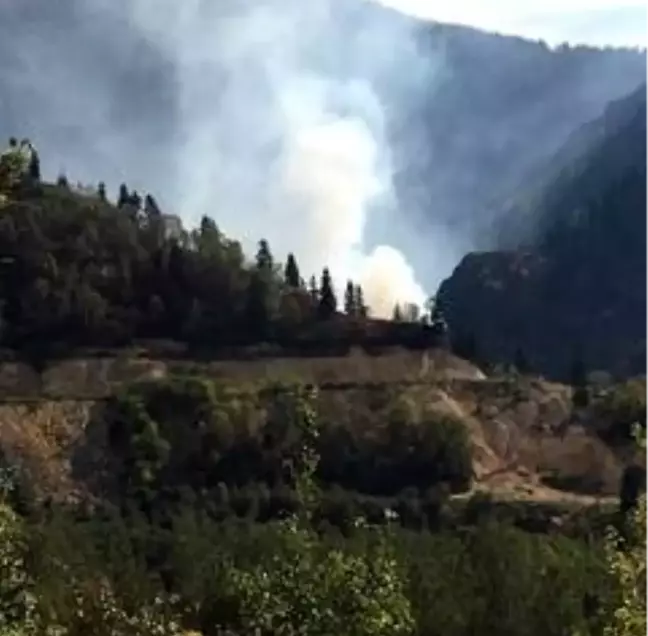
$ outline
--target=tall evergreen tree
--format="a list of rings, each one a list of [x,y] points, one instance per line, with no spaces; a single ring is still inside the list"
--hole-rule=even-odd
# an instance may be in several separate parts
[[[393,309],[392,316],[392,321],[395,322],[403,322],[404,318],[403,316],[403,312],[399,303],[396,303]]]
[[[159,207],[155,199],[151,194],[146,194],[144,201],[144,212],[148,218],[158,218],[162,215]]]
[[[40,159],[38,153],[35,148],[31,147],[31,153],[29,161],[28,170],[28,174],[30,178],[34,181],[39,182],[41,179],[41,174]]]
[[[308,290],[311,301],[314,307],[319,306],[320,292],[315,275],[312,275],[309,280]]]
[[[364,293],[362,288],[359,284],[355,286],[355,304],[357,315],[363,318],[367,317],[369,312],[364,300]]]
[[[142,198],[137,191],[133,191],[130,196],[128,203],[133,207],[135,211],[139,211],[142,205]]]
[[[126,184],[122,183],[119,188],[118,198],[117,203],[117,208],[121,208],[128,204],[130,199],[130,195]]]
[[[288,253],[284,274],[285,284],[289,287],[293,288],[297,288],[301,286],[301,282],[299,270],[293,253]]]
[[[274,264],[274,260],[267,240],[261,239],[258,244],[258,247],[256,255],[256,268],[260,271],[264,271],[268,273],[272,272]]]
[[[325,267],[322,273],[320,287],[320,296],[318,308],[318,316],[323,319],[328,319],[334,315],[337,309],[337,299],[334,291],[329,269]]]
[[[107,202],[106,187],[104,182],[99,182],[97,190],[97,194],[100,200],[104,202]]]
[[[247,292],[245,312],[246,314],[246,324],[248,336],[253,340],[267,338],[269,334],[271,318],[268,295],[268,283],[263,271],[259,269],[252,270],[250,281]]]
[[[352,281],[348,280],[346,285],[344,303],[344,309],[345,313],[349,316],[356,316],[358,313],[356,303],[355,289]]]

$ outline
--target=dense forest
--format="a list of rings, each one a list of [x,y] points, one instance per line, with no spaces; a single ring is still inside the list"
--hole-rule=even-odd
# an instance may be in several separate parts
[[[439,308],[430,307],[429,315],[405,308],[397,310],[398,323],[370,319],[361,287],[349,280],[344,290],[335,290],[327,268],[306,282],[292,253],[284,265],[275,262],[268,242],[260,239],[254,260],[247,260],[239,243],[222,234],[214,220],[204,217],[196,229],[184,231],[178,219],[162,213],[152,195],[141,196],[123,184],[112,204],[102,183],[89,191],[72,187],[62,175],[55,185],[40,182],[40,160],[36,151],[22,157],[15,139],[3,159],[4,199],[0,224],[2,324],[1,345],[34,356],[70,351],[74,347],[105,347],[125,345],[136,339],[165,339],[178,341],[206,353],[243,345],[276,344],[287,352],[343,352],[353,345],[378,348],[395,344],[422,348],[443,344],[446,328]]]

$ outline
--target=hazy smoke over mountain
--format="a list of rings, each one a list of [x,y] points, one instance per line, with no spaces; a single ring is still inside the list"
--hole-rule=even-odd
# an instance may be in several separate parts
[[[334,9],[328,2],[308,3],[297,1],[241,7],[229,15],[205,1],[166,7],[160,18],[158,1],[140,0],[133,12],[133,19],[177,64],[181,140],[176,151],[183,188],[180,197],[183,212],[195,217],[216,204],[216,215],[228,233],[253,238],[267,237],[280,258],[293,249],[305,273],[319,273],[324,265],[330,266],[339,291],[348,277],[363,284],[366,299],[375,315],[388,315],[396,301],[422,302],[425,297],[404,257],[385,246],[365,254],[362,241],[367,217],[376,206],[393,206],[390,156],[383,129],[382,108],[367,80],[336,75],[328,63],[329,51],[346,43]],[[372,76],[380,71],[380,56],[373,60],[359,47],[353,47],[347,67],[374,65]],[[374,55],[387,34],[362,31],[366,46],[370,35]]]
[[[267,238],[278,260],[294,250],[305,277],[329,264],[340,285],[348,275],[361,282],[376,314],[388,312],[395,298],[422,300],[418,276],[431,293],[468,250],[499,245],[497,220],[502,200],[539,161],[547,159],[577,126],[600,115],[606,103],[631,91],[645,76],[645,56],[626,53],[576,51],[552,52],[542,45],[458,28],[424,24],[364,0],[280,0],[224,2],[209,0],[0,0],[0,135],[30,136],[40,150],[47,178],[64,169],[71,180],[94,184],[103,179],[114,197],[120,182],[156,197],[165,212],[179,213],[189,225],[208,213],[230,237],[241,239],[250,256],[259,238]]]

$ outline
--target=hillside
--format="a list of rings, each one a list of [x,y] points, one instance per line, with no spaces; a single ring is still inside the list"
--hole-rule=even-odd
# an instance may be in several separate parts
[[[274,261],[269,243],[261,241],[254,261],[247,261],[239,244],[226,237],[207,216],[194,231],[167,233],[166,220],[149,194],[145,199],[122,188],[117,204],[110,203],[101,184],[96,192],[78,192],[62,179],[55,185],[41,182],[36,174],[8,172],[10,154],[3,156],[0,186],[4,196],[0,212],[3,318],[0,399],[5,400],[3,439],[10,440],[12,457],[22,449],[43,448],[30,461],[40,471],[59,473],[61,481],[74,482],[74,476],[54,458],[65,449],[47,448],[48,430],[61,430],[78,445],[90,444],[80,455],[117,463],[108,473],[133,470],[129,448],[93,447],[84,436],[109,437],[111,408],[133,428],[126,437],[143,435],[153,421],[152,447],[144,456],[183,444],[218,445],[211,453],[223,454],[221,432],[192,443],[177,435],[201,413],[211,412],[217,427],[220,398],[228,409],[239,401],[217,387],[227,385],[250,396],[252,412],[243,413],[225,436],[253,435],[253,440],[234,443],[234,448],[256,466],[237,479],[267,481],[265,461],[278,462],[294,443],[284,440],[277,449],[257,448],[260,423],[269,409],[257,384],[300,381],[321,388],[320,414],[329,422],[332,448],[323,465],[330,483],[367,496],[396,497],[409,487],[420,493],[447,483],[454,492],[465,492],[474,476],[477,487],[512,498],[561,499],[570,495],[551,489],[551,484],[578,484],[576,497],[614,494],[625,460],[573,418],[570,388],[518,378],[486,377],[478,368],[448,352],[444,321],[392,322],[368,318],[362,303],[362,289],[350,282],[341,312],[324,269],[320,283],[301,281],[294,256],[284,267]],[[154,497],[182,485],[182,470],[166,459]],[[216,482],[233,478],[226,469]],[[180,460],[201,464],[205,457]],[[142,405],[132,412],[131,398]],[[349,455],[346,468],[340,453]]]
[[[279,2],[272,10],[244,2],[225,14],[206,1],[195,3],[187,14],[153,13],[148,2],[139,2],[137,10],[93,0],[72,0],[52,8],[37,0],[24,0],[18,9],[5,3],[0,9],[0,137],[16,133],[28,135],[51,160],[49,171],[64,170],[85,184],[105,180],[112,192],[127,174],[130,187],[155,192],[164,208],[180,210],[195,221],[204,213],[212,215],[228,234],[244,237],[254,218],[256,236],[269,238],[280,255],[293,249],[298,258],[309,258],[308,248],[300,249],[269,210],[276,181],[256,176],[277,174],[279,158],[292,132],[290,121],[283,129],[280,109],[285,83],[322,80],[326,108],[335,116],[358,117],[367,122],[377,139],[385,135],[389,152],[380,161],[391,160],[397,201],[370,211],[364,244],[391,244],[405,252],[426,287],[434,284],[464,251],[477,245],[487,250],[498,238],[491,229],[502,210],[499,197],[553,154],[575,128],[599,116],[608,102],[632,91],[646,76],[645,52],[563,47],[553,51],[542,43],[485,33],[469,28],[420,22],[366,1]],[[228,21],[240,18],[241,26],[262,24],[262,39],[231,38]],[[300,220],[300,232],[309,233],[305,211],[299,208],[291,218]],[[286,51],[285,69],[272,67],[278,49]],[[201,62],[191,55],[190,46],[200,42]]]
[[[512,209],[521,215],[534,215],[538,220],[533,233],[525,237],[527,247],[521,250],[477,253],[466,256],[440,288],[447,319],[455,334],[473,334],[484,357],[489,360],[512,362],[519,350],[536,370],[557,377],[568,378],[576,356],[590,369],[604,369],[621,376],[645,373],[646,263],[646,97],[644,88],[609,107],[603,117],[571,137],[537,187],[521,188],[520,204]]]
[[[0,209],[0,253],[3,259],[0,283],[3,325],[0,341],[2,345],[31,357],[43,358],[79,347],[110,347],[128,345],[135,339],[170,339],[199,355],[222,356],[243,346],[275,347],[289,355],[336,355],[355,346],[378,349],[391,346],[424,348],[441,343],[443,334],[433,325],[417,323],[395,323],[368,318],[362,288],[350,281],[338,299],[327,268],[307,282],[301,277],[297,260],[291,256],[284,264],[275,261],[270,243],[260,240],[254,259],[245,256],[240,243],[225,236],[213,220],[205,215],[196,229],[186,232],[176,217],[169,232],[169,217],[161,213],[154,198],[121,189],[117,203],[110,202],[103,185],[94,191],[79,191],[63,180],[54,186],[25,175],[6,191]],[[0,195],[4,191],[0,172]]]
[[[202,381],[254,391],[254,383],[285,381],[295,376],[319,386],[318,409],[324,423],[323,435],[324,471],[333,485],[383,497],[393,497],[410,487],[423,492],[438,485],[433,472],[415,473],[405,466],[387,482],[362,483],[349,476],[347,463],[359,448],[388,436],[374,448],[375,460],[396,462],[395,447],[413,421],[433,421],[440,427],[446,417],[467,431],[470,446],[472,487],[502,500],[591,503],[594,497],[616,497],[621,470],[632,458],[607,446],[594,432],[581,424],[591,416],[572,417],[571,388],[523,377],[504,377],[487,380],[475,367],[441,352],[419,355],[401,352],[374,359],[359,355],[354,359],[225,361],[206,363],[155,360],[131,357],[69,360],[50,364],[40,376],[27,366],[9,362],[0,365],[0,447],[2,455],[26,470],[35,491],[62,501],[70,497],[108,496],[118,487],[112,479],[123,470],[126,457],[111,444],[111,399],[126,390],[153,392],[163,409],[155,417],[173,447],[192,445],[192,409],[200,409]],[[253,398],[237,435],[259,426]],[[355,467],[370,475],[369,457]],[[176,473],[168,486],[181,487],[182,473]],[[466,482],[459,482],[450,488],[460,493],[466,490]],[[420,438],[418,452],[422,454],[431,442]],[[221,449],[223,463],[236,449]],[[230,485],[234,474],[224,474],[220,479]],[[402,486],[387,486],[404,479]],[[229,400],[221,396],[221,409]],[[172,417],[167,406],[175,403]],[[353,439],[357,449],[346,446]],[[400,432],[393,428],[400,421]]]
[[[259,632],[351,636],[486,636],[562,636],[611,624],[619,587],[612,561],[617,555],[615,543],[602,544],[612,522],[629,529],[645,478],[645,457],[631,437],[637,422],[645,426],[645,380],[589,390],[589,405],[580,406],[573,388],[514,373],[486,374],[449,351],[445,322],[433,313],[423,324],[369,319],[360,286],[350,283],[339,306],[325,268],[320,279],[304,284],[295,257],[277,264],[267,241],[260,242],[253,260],[207,216],[192,232],[160,211],[154,198],[121,188],[115,205],[103,185],[79,191],[61,177],[55,185],[40,180],[38,151],[25,143],[0,157],[0,562],[0,631],[19,635],[56,633],[65,636],[241,636]],[[593,615],[589,605],[601,602],[604,609]]]

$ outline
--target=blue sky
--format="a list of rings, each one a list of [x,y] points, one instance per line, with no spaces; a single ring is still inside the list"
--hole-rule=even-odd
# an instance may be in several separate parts
[[[513,34],[537,40],[542,39],[552,46],[564,42],[619,46],[646,46],[647,9],[645,0],[395,0],[378,0],[383,4],[422,18],[472,26],[505,34]]]

